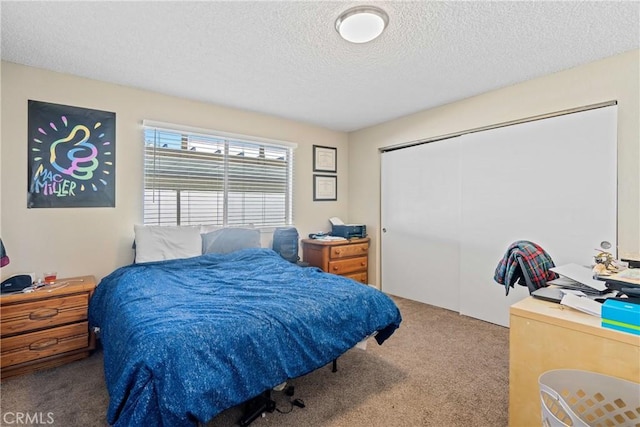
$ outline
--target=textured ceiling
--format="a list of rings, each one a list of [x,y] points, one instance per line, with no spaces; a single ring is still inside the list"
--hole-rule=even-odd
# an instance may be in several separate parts
[[[58,2],[4,2],[0,3],[1,25],[1,54],[3,60],[246,110],[265,113],[309,123],[336,130],[351,131],[640,47],[640,2],[542,2],[399,2],[256,1],[250,2]],[[390,21],[387,31],[371,43],[356,45],[341,40],[334,28],[334,21],[344,9],[361,4],[376,4],[387,11]]]

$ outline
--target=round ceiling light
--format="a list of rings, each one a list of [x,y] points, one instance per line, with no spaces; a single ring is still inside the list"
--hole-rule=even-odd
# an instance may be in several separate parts
[[[388,24],[389,19],[387,13],[383,10],[377,7],[371,6],[358,6],[347,10],[340,15],[337,19],[335,25],[337,32],[346,40],[353,43],[366,43],[378,37],[384,30]]]

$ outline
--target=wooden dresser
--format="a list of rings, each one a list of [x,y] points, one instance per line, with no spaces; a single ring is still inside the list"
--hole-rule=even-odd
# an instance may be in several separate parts
[[[0,367],[1,379],[59,365],[89,356],[91,350],[95,349],[95,336],[88,328],[88,306],[90,298],[96,286],[96,279],[92,276],[83,276],[56,280],[56,284],[45,286],[33,292],[6,295],[0,296],[0,327],[1,343]]]
[[[313,239],[302,239],[303,255],[303,260],[312,266],[316,266],[327,272],[351,278],[364,284],[368,284],[368,260],[369,238],[361,238],[356,239],[337,241],[328,241]]]

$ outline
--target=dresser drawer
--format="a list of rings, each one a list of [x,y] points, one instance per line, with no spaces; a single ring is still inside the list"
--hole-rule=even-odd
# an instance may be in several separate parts
[[[331,247],[330,252],[330,259],[336,259],[364,255],[368,254],[368,243],[363,243],[359,244],[355,244],[340,246]]]
[[[47,330],[29,333],[1,339],[1,351],[0,366],[3,368],[17,364],[31,361],[54,355],[89,347],[89,340],[88,321],[75,324],[53,328]]]
[[[0,314],[2,336],[12,335],[17,333],[85,320],[87,319],[87,312],[89,293],[84,294],[72,295],[58,298],[38,300],[19,304],[2,306]]]
[[[368,284],[368,277],[367,272],[359,272],[361,273],[357,273],[345,274],[344,276],[359,282],[363,284]]]
[[[367,270],[368,262],[368,257],[364,256],[365,257],[359,257],[346,259],[342,260],[332,261],[329,262],[329,267],[328,272],[335,274],[342,275],[349,273]]]

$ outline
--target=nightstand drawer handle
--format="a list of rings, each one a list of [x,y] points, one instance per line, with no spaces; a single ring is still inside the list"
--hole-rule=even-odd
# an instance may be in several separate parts
[[[42,320],[50,318],[55,316],[58,315],[59,311],[57,308],[53,308],[55,309],[43,309],[32,312],[29,315],[30,320]]]
[[[335,252],[336,254],[340,254],[342,252],[338,249],[336,249]]]
[[[35,342],[29,345],[29,349],[35,351],[44,349],[54,345],[58,344],[58,339],[56,338],[47,338]]]

